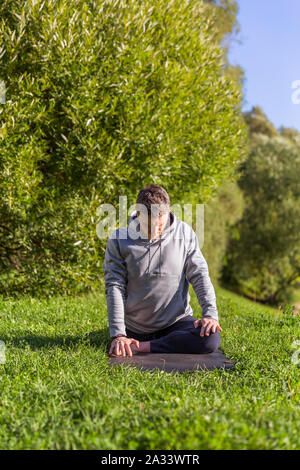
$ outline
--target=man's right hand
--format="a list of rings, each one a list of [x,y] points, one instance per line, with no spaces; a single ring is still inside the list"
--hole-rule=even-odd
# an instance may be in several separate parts
[[[133,356],[132,351],[130,345],[132,342],[138,349],[139,347],[139,341],[135,339],[131,338],[128,338],[124,336],[125,337],[118,337],[114,339],[113,340],[109,351],[109,355],[116,356],[126,356],[126,352],[129,356]]]

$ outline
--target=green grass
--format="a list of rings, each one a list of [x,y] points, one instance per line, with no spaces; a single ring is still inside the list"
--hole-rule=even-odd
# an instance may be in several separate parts
[[[190,449],[300,449],[299,416],[299,366],[292,363],[293,341],[300,340],[299,317],[294,317],[287,311],[276,318],[275,311],[216,287],[217,300],[223,332],[221,346],[228,357],[236,362],[235,370],[169,374],[159,371],[143,371],[125,366],[110,368],[106,354],[109,344],[105,298],[102,289],[99,295],[80,296],[75,298],[55,297],[50,300],[39,300],[28,297],[18,300],[0,300],[1,318],[0,339],[6,343],[6,364],[0,364],[1,377],[0,420],[0,449]],[[195,317],[200,317],[201,310],[191,290]]]

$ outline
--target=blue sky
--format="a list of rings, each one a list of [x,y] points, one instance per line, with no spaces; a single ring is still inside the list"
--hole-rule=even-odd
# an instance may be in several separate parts
[[[244,96],[246,100],[242,110],[248,110],[255,105],[259,105],[267,115],[271,122],[278,128],[282,125],[297,128],[300,132],[300,104],[294,104],[292,100],[292,83],[296,80],[300,81],[300,0],[236,0],[239,6],[238,19],[241,30],[237,37],[241,44],[232,40],[229,55],[229,60],[232,65],[239,64],[245,72]]]

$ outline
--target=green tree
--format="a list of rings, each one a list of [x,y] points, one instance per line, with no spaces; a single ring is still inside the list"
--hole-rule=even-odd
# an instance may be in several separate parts
[[[279,130],[280,134],[288,139],[293,143],[300,144],[300,134],[298,130],[294,128],[288,128],[282,125]]]
[[[239,176],[238,172],[235,172],[230,179],[226,179],[216,190],[214,195],[207,202],[205,206],[205,218],[204,241],[203,252],[208,262],[211,277],[216,283],[220,278],[229,235],[232,227],[241,216],[244,204],[242,192],[238,185],[237,180]],[[214,7],[214,20],[217,26],[215,30],[214,38],[216,42],[222,48],[224,60],[224,74],[231,80],[235,82],[241,92],[243,87],[245,78],[244,73],[240,66],[233,66],[229,63],[228,54],[230,48],[233,41],[237,41],[238,34],[240,31],[240,26],[237,20],[238,5],[236,1],[232,0],[207,0],[207,2]],[[244,142],[244,154],[247,155],[249,151],[249,142]],[[243,101],[241,98],[239,105],[242,106]]]
[[[210,276],[215,284],[219,281],[222,273],[222,269],[227,246],[231,231],[231,227],[241,218],[243,212],[244,204],[243,194],[236,181],[230,181],[228,180],[220,185],[215,195],[204,207],[204,242],[202,251],[208,263]]]
[[[243,192],[245,203],[245,209],[242,217],[234,227],[227,250],[226,263],[223,269],[223,280],[241,292],[257,300],[273,304],[291,300],[292,286],[294,282],[300,274],[300,185],[299,181],[300,161],[300,146],[279,135],[273,137],[260,133],[252,135],[251,144],[251,151],[248,159],[242,164],[239,185]]]
[[[7,100],[0,108],[0,232],[1,292],[12,294],[19,292],[41,293],[66,292],[96,287],[100,281],[105,242],[96,237],[96,209],[102,203],[118,204],[118,195],[127,195],[129,205],[134,203],[138,189],[147,182],[162,184],[169,192],[173,202],[185,202],[195,196],[198,203],[208,200],[221,183],[230,177],[243,159],[246,133],[240,111],[241,94],[238,86],[224,74],[224,54],[215,40],[216,25],[212,6],[200,1],[184,0],[129,1],[75,0],[2,0],[0,7],[0,55],[1,77],[6,86]]]
[[[272,123],[269,121],[267,116],[259,106],[254,106],[249,112],[245,112],[244,115],[245,121],[248,127],[248,131],[250,136],[257,134],[262,134],[271,137],[278,136],[279,133]]]

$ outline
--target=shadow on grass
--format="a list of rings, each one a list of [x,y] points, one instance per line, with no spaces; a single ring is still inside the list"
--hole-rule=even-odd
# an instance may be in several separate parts
[[[36,335],[25,331],[23,335],[15,337],[5,336],[1,335],[0,339],[8,346],[25,349],[29,346],[31,350],[46,349],[57,347],[64,349],[70,349],[75,348],[80,345],[85,345],[97,347],[103,346],[107,349],[110,344],[109,327],[99,330],[93,331],[85,335],[80,336],[64,335],[50,336]]]

